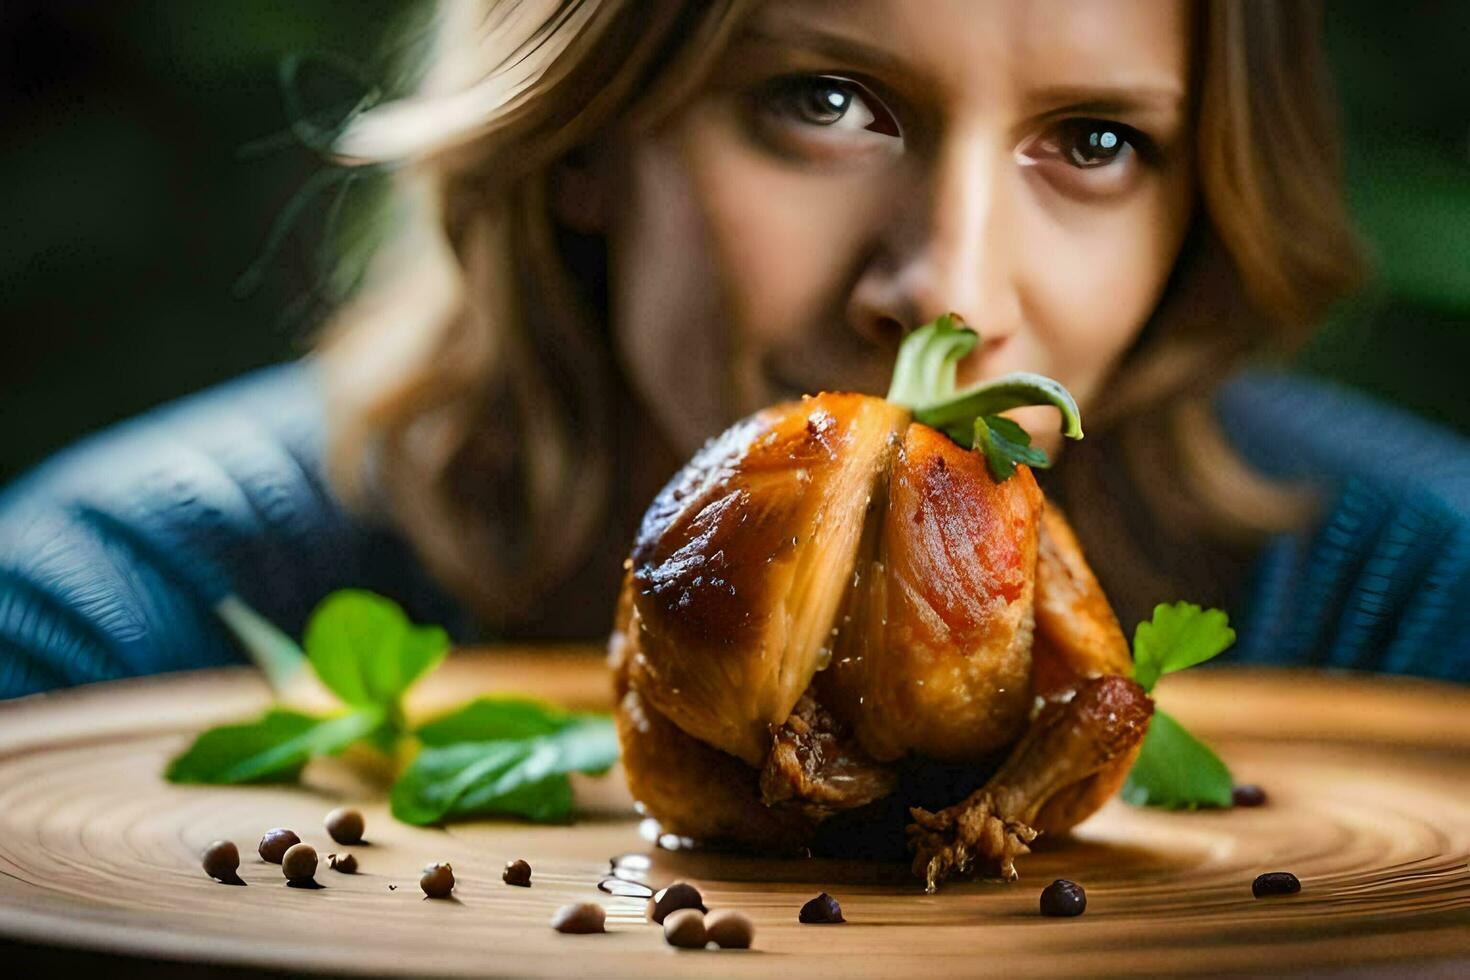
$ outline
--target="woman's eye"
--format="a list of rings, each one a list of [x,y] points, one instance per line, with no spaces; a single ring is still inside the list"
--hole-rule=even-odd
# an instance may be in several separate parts
[[[894,116],[877,96],[860,83],[842,77],[822,75],[797,75],[777,79],[772,82],[761,100],[763,111],[786,124],[824,130],[831,134],[846,134],[866,138],[868,134],[895,139],[901,138],[901,131]]]
[[[1076,117],[1055,123],[1026,140],[1016,148],[1016,161],[1040,175],[1068,196],[1086,200],[1116,198],[1133,188],[1162,162],[1158,146],[1148,135],[1130,126],[1103,119]]]
[[[1073,119],[1065,122],[1060,128],[1057,139],[1058,150],[1070,164],[1079,168],[1089,169],[1104,166],[1137,151],[1139,140],[1136,132],[1129,127],[1101,120],[1085,119]]]

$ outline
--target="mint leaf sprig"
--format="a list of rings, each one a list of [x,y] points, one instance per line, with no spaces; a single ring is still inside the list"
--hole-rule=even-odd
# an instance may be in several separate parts
[[[1055,380],[1030,372],[1016,372],[958,391],[956,384],[958,362],[975,348],[980,334],[962,325],[955,314],[945,314],[911,333],[900,347],[887,400],[911,409],[916,420],[941,431],[961,446],[983,452],[994,480],[1001,483],[1013,475],[1018,463],[1042,469],[1051,465],[1045,451],[1032,447],[1030,437],[1023,427],[999,414],[1012,408],[1051,404],[1061,412],[1061,432],[1069,439],[1083,438],[1078,406],[1068,391]]]
[[[364,743],[393,758],[414,755],[389,792],[393,816],[414,825],[482,815],[511,815],[538,821],[565,821],[574,811],[569,772],[603,773],[617,760],[618,744],[612,720],[602,715],[568,713],[537,701],[515,697],[481,697],[413,728],[407,724],[400,701],[407,689],[442,662],[450,642],[440,627],[413,625],[398,604],[367,591],[344,590],[329,595],[312,614],[305,632],[304,651],[238,600],[221,616],[258,661],[282,669],[268,672],[274,680],[291,677],[293,663],[306,664],[346,708],[322,717],[274,706],[253,722],[218,727],[201,733],[166,769],[166,778],[175,783],[233,784],[295,782],[311,758],[338,754],[355,744]]]
[[[1139,754],[1120,793],[1124,801],[1134,805],[1176,809],[1231,806],[1233,777],[1219,757],[1167,713],[1157,708]],[[1152,619],[1137,626],[1133,641],[1134,679],[1149,693],[1162,676],[1205,662],[1227,649],[1236,640],[1225,613],[1217,609],[1202,610],[1198,605],[1182,602],[1156,605]]]

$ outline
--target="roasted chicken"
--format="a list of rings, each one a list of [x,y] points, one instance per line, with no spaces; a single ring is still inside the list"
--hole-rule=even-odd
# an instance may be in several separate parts
[[[999,480],[985,454],[918,420],[913,408],[892,400],[849,393],[825,393],[757,412],[706,445],[649,507],[630,557],[609,652],[619,695],[618,726],[630,788],[644,810],[670,834],[764,850],[793,851],[811,845],[829,820],[908,810],[913,868],[931,890],[947,876],[972,872],[1014,879],[1014,863],[1038,834],[1062,832],[1089,816],[1120,786],[1145,733],[1153,705],[1132,679],[1128,644],[1064,517],[1046,501],[1024,462]],[[914,767],[930,763],[961,774],[961,792],[937,803],[912,792]]]

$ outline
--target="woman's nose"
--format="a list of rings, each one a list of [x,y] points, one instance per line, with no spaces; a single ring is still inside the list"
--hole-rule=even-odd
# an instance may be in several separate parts
[[[1001,155],[983,140],[950,141],[884,214],[881,226],[873,229],[874,245],[848,303],[848,320],[853,329],[875,343],[895,347],[904,334],[947,312],[957,313],[991,345],[1015,332],[1020,321],[1020,306],[1014,281],[1011,218],[1014,209],[1006,194],[1006,172]]]

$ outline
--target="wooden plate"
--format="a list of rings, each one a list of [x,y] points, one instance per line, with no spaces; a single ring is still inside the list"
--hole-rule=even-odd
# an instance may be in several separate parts
[[[1198,671],[1163,682],[1161,702],[1213,743],[1243,781],[1262,783],[1271,801],[1260,809],[1173,815],[1112,804],[1068,840],[1053,841],[1022,862],[1017,884],[963,883],[927,897],[902,868],[853,862],[779,861],[657,850],[644,840],[618,774],[578,783],[585,814],[574,827],[543,827],[487,821],[426,830],[393,823],[376,786],[337,761],[312,765],[304,787],[212,789],[169,786],[158,774],[201,725],[248,716],[267,702],[259,679],[241,669],[104,685],[0,705],[0,936],[11,941],[197,962],[339,972],[615,976],[926,976],[1259,971],[1397,965],[1470,966],[1470,690],[1420,682],[1279,672]],[[648,881],[685,877],[701,885],[710,906],[743,908],[757,923],[755,951],[675,951],[644,918],[642,899],[601,894],[594,887],[616,854],[647,854]],[[492,689],[536,693],[584,707],[608,702],[606,674],[595,652],[500,650],[455,658],[415,695],[420,710]],[[324,812],[347,801],[364,805],[371,845],[355,849],[362,873],[350,877],[322,870],[323,891],[286,889],[278,869],[254,857],[254,842],[270,826],[292,826],[323,853],[335,849],[320,827]],[[234,839],[245,856],[245,889],[214,884],[198,868],[198,851],[213,838]],[[1073,878],[1087,887],[1088,912],[1079,919],[1049,920],[1037,915],[1038,892],[1055,877]],[[546,925],[558,905],[596,899],[607,907],[609,935],[563,936]],[[454,901],[425,901],[417,888],[418,868],[432,859],[452,862],[459,882]],[[838,896],[849,922],[838,926],[799,926],[797,908],[822,889]],[[1269,870],[1293,870],[1304,886],[1295,897],[1254,900],[1251,880]],[[499,881],[503,862],[519,856],[534,865],[534,886],[515,889]]]

